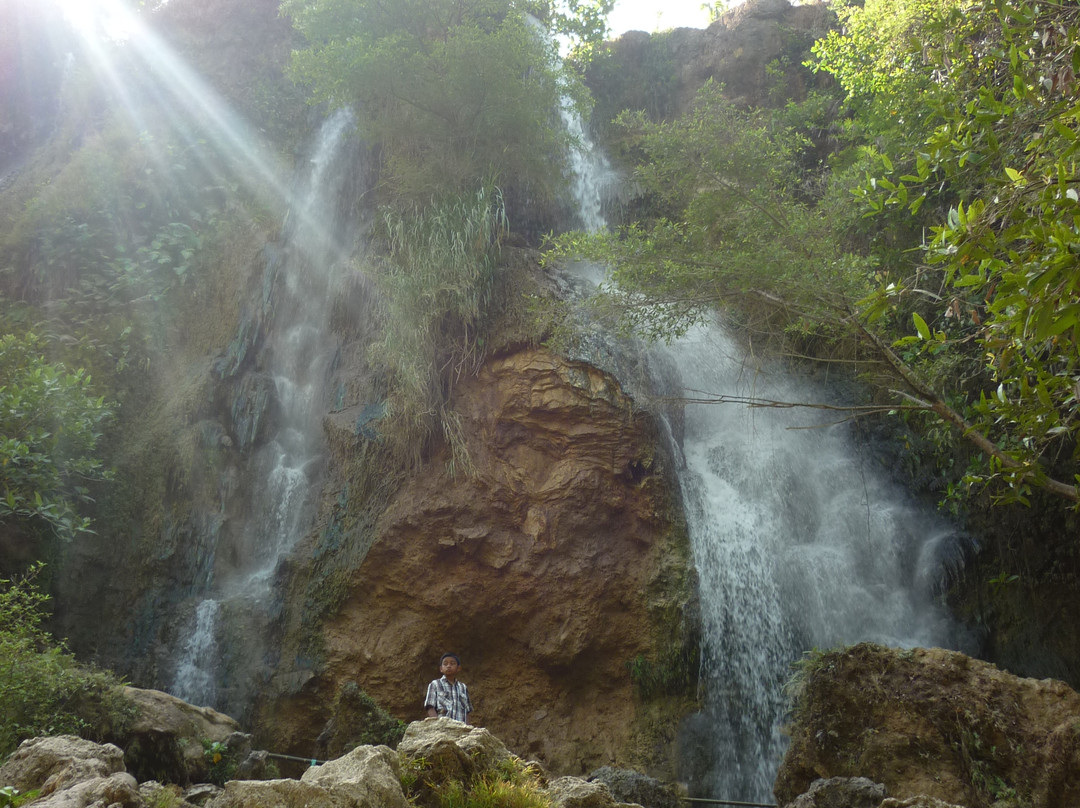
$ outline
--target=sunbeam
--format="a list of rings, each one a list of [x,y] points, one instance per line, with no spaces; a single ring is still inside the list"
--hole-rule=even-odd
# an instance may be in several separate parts
[[[169,127],[189,149],[204,141],[218,159],[213,159],[202,146],[195,152],[210,175],[221,175],[223,157],[231,175],[259,198],[269,193],[277,200],[273,207],[288,208],[291,202],[287,178],[292,174],[265,140],[191,67],[151,25],[152,14],[137,13],[126,0],[55,0],[82,44],[78,57],[104,87],[138,132],[152,130],[146,101],[151,100],[156,119],[167,121]]]
[[[118,0],[55,0],[63,15],[81,36],[101,35],[114,40],[125,40],[131,35],[134,18],[131,9]]]

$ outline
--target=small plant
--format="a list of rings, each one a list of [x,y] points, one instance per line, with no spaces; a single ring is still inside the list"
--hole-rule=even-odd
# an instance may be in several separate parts
[[[153,792],[147,800],[147,808],[177,808],[183,801],[181,796],[174,787],[162,786]]]
[[[540,780],[536,772],[518,758],[508,758],[470,784],[455,780],[449,782],[435,790],[437,808],[550,808],[551,802],[543,792]]]
[[[1009,574],[1003,571],[996,576],[988,579],[987,583],[991,588],[994,595],[1000,595],[1007,586],[1018,581],[1021,576],[1014,574]]]
[[[63,644],[56,641],[43,627],[48,596],[39,591],[35,579],[44,567],[36,564],[25,576],[8,580],[0,579],[0,760],[12,752],[22,740],[39,735],[70,734],[93,738],[102,726],[120,726],[124,723],[123,706],[126,702],[118,695],[120,682],[114,675],[79,666]]]
[[[427,759],[421,756],[410,758],[404,758],[402,761],[400,782],[404,793],[409,796],[414,793],[421,779],[421,775],[428,765]]]
[[[239,764],[235,756],[225,743],[203,739],[204,757],[208,765],[207,778],[210,783],[221,786],[228,780],[233,779]]]
[[[18,789],[12,786],[0,787],[0,808],[18,808],[22,805],[36,799],[41,794],[37,788],[26,792],[22,792]]]

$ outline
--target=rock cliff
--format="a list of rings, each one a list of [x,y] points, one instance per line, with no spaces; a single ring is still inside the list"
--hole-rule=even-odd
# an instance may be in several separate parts
[[[647,746],[658,728],[644,720],[646,709],[636,697],[629,666],[636,657],[658,658],[675,643],[688,641],[692,628],[684,613],[691,595],[685,540],[673,526],[673,502],[662,470],[650,421],[610,377],[590,365],[565,360],[539,347],[495,357],[461,385],[454,400],[474,472],[451,474],[445,455],[436,456],[397,490],[378,519],[375,542],[348,581],[346,597],[322,630],[324,663],[299,690],[268,701],[260,711],[260,727],[288,747],[307,750],[332,716],[336,695],[351,681],[400,718],[420,718],[425,683],[438,676],[437,660],[445,649],[460,653],[476,711],[473,720],[557,770],[581,772],[603,764],[662,761],[667,751]],[[345,434],[331,441],[345,457],[355,437],[347,413],[327,427]]]
[[[436,659],[447,648],[461,653],[476,700],[476,717],[515,747],[560,771],[582,772],[605,764],[636,765],[669,778],[676,722],[693,706],[696,669],[693,576],[676,500],[651,420],[609,374],[541,348],[509,317],[488,335],[489,358],[476,375],[461,380],[452,403],[474,469],[450,474],[447,448],[438,446],[410,477],[384,471],[377,434],[379,383],[363,376],[371,312],[346,299],[363,291],[360,280],[326,314],[340,341],[333,381],[345,401],[324,414],[326,469],[318,471],[316,522],[274,572],[269,611],[269,639],[258,619],[218,638],[221,661],[216,704],[253,724],[259,744],[304,756],[349,740],[343,725],[343,694],[364,691],[402,720],[420,717],[424,683],[436,675]],[[258,515],[242,494],[251,483],[245,470],[274,415],[274,385],[258,361],[275,305],[275,270],[287,249],[271,225],[285,214],[277,210],[222,245],[205,277],[193,281],[154,342],[146,381],[129,392],[114,445],[119,480],[99,501],[101,535],[72,548],[57,581],[58,629],[82,656],[117,669],[142,686],[170,687],[198,604],[240,551],[227,540]],[[612,45],[612,66],[631,82],[598,89],[597,117],[639,104],[624,91],[636,84],[678,110],[705,78],[714,77],[747,102],[767,87],[767,64],[792,64],[827,18],[824,8],[758,0],[726,16],[707,31],[679,31],[645,40],[633,34]],[[271,0],[243,5],[215,2],[167,6],[173,42],[220,90],[291,146],[298,126],[278,134],[274,127],[303,117],[279,84],[290,35]],[[673,85],[654,83],[654,55],[677,66]],[[645,699],[634,677],[652,682]],[[226,605],[224,619],[244,607]],[[274,105],[255,104],[269,92]]]

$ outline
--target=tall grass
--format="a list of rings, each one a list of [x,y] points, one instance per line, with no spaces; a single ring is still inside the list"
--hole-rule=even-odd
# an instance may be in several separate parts
[[[389,381],[387,434],[417,464],[435,437],[440,435],[451,451],[451,470],[470,470],[459,421],[448,405],[459,379],[476,371],[484,359],[483,325],[488,309],[501,241],[509,228],[501,192],[490,185],[469,196],[432,201],[427,207],[403,212],[385,208],[382,220],[387,255],[377,274],[382,303],[383,336],[370,347],[372,363],[386,369]]]

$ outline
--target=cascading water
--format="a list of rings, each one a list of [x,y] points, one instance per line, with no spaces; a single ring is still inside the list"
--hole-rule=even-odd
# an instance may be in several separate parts
[[[218,655],[217,638],[217,627],[220,605],[218,601],[213,599],[206,599],[200,602],[196,610],[194,629],[190,633],[182,650],[173,685],[173,693],[187,699],[186,694],[196,694],[205,705],[214,703],[216,695],[216,686],[212,670],[208,670],[205,664],[206,660],[216,659]]]
[[[222,621],[241,612],[246,654],[266,654],[252,638],[252,617],[265,623],[275,568],[312,524],[325,447],[321,418],[327,410],[332,366],[338,346],[328,327],[329,300],[335,288],[336,274],[353,250],[351,221],[342,212],[342,196],[355,171],[353,151],[346,148],[353,122],[352,113],[342,109],[324,123],[311,150],[311,156],[283,228],[282,244],[269,252],[266,296],[273,310],[263,326],[264,335],[254,367],[241,381],[242,401],[260,400],[254,411],[268,413],[273,431],[265,441],[256,439],[259,419],[238,412],[239,404],[234,404],[234,422],[248,424],[246,437],[255,448],[249,461],[250,497],[242,527],[217,545],[205,597],[197,606],[187,635],[182,641],[170,691],[190,702],[238,711],[243,708],[244,697],[223,695],[218,685],[221,678]]]
[[[845,425],[821,426],[821,416],[805,409],[690,403],[685,405],[681,446],[685,464],[679,475],[701,594],[703,657],[701,672],[705,712],[687,724],[684,739],[691,749],[685,774],[696,794],[731,799],[768,801],[785,743],[780,731],[786,705],[783,686],[803,652],[866,640],[894,646],[957,646],[963,638],[935,599],[934,586],[940,573],[939,546],[954,539],[953,530],[931,509],[911,502],[854,444]],[[829,402],[830,392],[779,368],[752,367],[739,356],[738,345],[717,326],[699,329],[664,351],[680,373],[687,397],[738,395],[779,402]]]
[[[689,402],[737,395],[779,402],[827,402],[832,394],[779,367],[752,366],[741,357],[735,341],[716,323],[630,363],[614,359],[615,366],[652,367],[644,384],[637,378],[619,379],[640,396],[682,396],[686,401],[676,428],[669,428],[700,590],[702,642],[701,676],[703,712],[686,719],[680,735],[681,775],[695,796],[771,803],[773,781],[786,744],[780,728],[787,708],[783,687],[804,651],[869,640],[893,646],[959,646],[964,638],[936,601],[935,586],[941,573],[938,549],[955,540],[952,529],[930,509],[914,503],[863,456],[844,425],[817,428],[814,410],[793,408],[752,408],[731,404]],[[591,232],[605,227],[600,193],[611,184],[612,169],[596,154],[578,119],[567,122],[582,148],[571,156],[581,220]],[[579,265],[571,270],[592,285],[603,270]],[[566,106],[563,119],[575,117]]]

